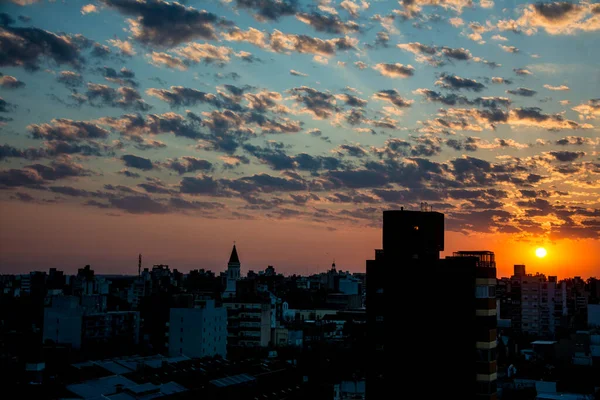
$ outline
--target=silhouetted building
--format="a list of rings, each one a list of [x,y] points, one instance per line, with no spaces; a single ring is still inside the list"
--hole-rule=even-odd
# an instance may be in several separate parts
[[[223,294],[223,298],[230,298],[236,296],[236,288],[237,282],[240,278],[240,270],[241,266],[237,251],[235,244],[234,244],[227,267],[226,288]]]
[[[428,284],[434,286],[436,282],[434,272],[439,260],[439,252],[444,249],[444,215],[438,212],[418,211],[408,211],[403,209],[383,212],[383,251],[376,251],[376,259],[367,261],[367,279],[368,285],[366,302],[369,345],[369,356],[367,372],[367,398],[372,399],[382,399],[395,392],[396,380],[402,375],[408,380],[423,381],[432,374],[432,360],[440,358],[439,349],[430,342],[429,337],[442,327],[434,323],[431,312],[439,305],[432,289],[429,296],[418,295],[418,304],[416,292],[410,289],[411,283],[422,280],[424,276],[428,277]],[[399,326],[399,318],[407,322],[408,326]],[[407,282],[401,287],[400,282]]]
[[[496,313],[495,296],[496,274],[494,254],[490,252],[459,252],[441,261],[438,254],[444,250],[444,214],[430,211],[408,211],[403,209],[383,212],[383,250],[376,250],[375,260],[367,260],[367,295],[366,299],[369,351],[366,388],[367,400],[388,398],[390,393],[395,393],[399,381],[416,385],[423,398],[437,399],[454,397],[496,399]],[[475,351],[477,359],[470,358]]]

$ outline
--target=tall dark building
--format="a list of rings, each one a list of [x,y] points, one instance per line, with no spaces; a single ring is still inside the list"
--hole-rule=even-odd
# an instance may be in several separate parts
[[[444,250],[444,215],[437,212],[400,210],[383,212],[383,250],[376,250],[375,260],[367,260],[367,320],[370,351],[366,390],[368,400],[384,399],[404,387],[414,389],[419,397],[431,399],[454,398],[495,398],[495,300],[477,298],[480,285],[495,287],[495,261],[491,252],[459,252],[440,261],[439,253]]]
[[[435,278],[431,275],[439,262],[439,252],[444,249],[444,215],[438,212],[416,211],[408,211],[403,209],[383,212],[383,250],[377,250],[375,260],[367,260],[367,296],[366,300],[368,337],[370,348],[366,392],[368,400],[384,399],[397,390],[398,379],[415,380],[425,382],[435,368],[431,362],[440,356],[438,346],[432,346],[431,340],[438,341],[441,327],[434,328],[434,303],[439,301],[439,296],[428,290],[420,291],[417,286],[435,284]]]

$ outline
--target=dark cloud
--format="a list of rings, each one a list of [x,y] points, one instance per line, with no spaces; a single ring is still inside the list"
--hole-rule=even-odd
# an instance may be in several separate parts
[[[129,178],[139,178],[140,176],[138,173],[132,172],[128,170],[122,170],[118,172],[118,173],[125,176]]]
[[[185,156],[177,159],[169,160],[163,164],[165,167],[173,170],[179,173],[180,175],[185,173],[199,171],[209,171],[213,169],[213,164],[209,161],[189,156]]]
[[[127,167],[135,168],[142,170],[150,170],[154,168],[154,165],[151,160],[133,155],[129,154],[127,155],[122,155],[121,159]]]
[[[202,194],[209,195],[216,195],[221,192],[221,188],[216,180],[209,176],[204,175],[201,177],[185,177],[181,180],[179,189],[181,193],[191,194],[196,195]]]
[[[333,113],[340,110],[336,103],[335,96],[329,93],[322,92],[309,87],[303,86],[288,90],[292,95],[295,101],[304,105],[304,111],[311,113],[317,118],[324,119],[331,117]]]
[[[214,94],[206,93],[195,89],[178,86],[172,86],[170,90],[164,89],[153,89],[155,88],[148,89],[147,94],[158,98],[168,103],[173,107],[190,106],[206,103],[218,107],[222,104]]]
[[[267,193],[279,192],[298,191],[306,190],[306,184],[303,180],[292,178],[285,178],[273,176],[263,173],[232,180],[221,180],[221,184],[222,184],[232,190],[242,193],[262,192]]]
[[[0,186],[16,187],[25,186],[39,185],[44,182],[43,178],[35,171],[31,169],[11,169],[7,170],[0,170]]]
[[[21,150],[7,144],[3,145],[0,145],[0,161],[9,158],[37,159],[45,156],[47,152],[42,149],[36,149],[32,148]]]
[[[119,198],[114,198],[110,199],[111,206],[129,213],[136,214],[163,214],[168,212],[169,210],[167,206],[154,200],[147,196],[140,195],[138,196],[127,196]]]
[[[329,172],[328,176],[332,182],[337,187],[345,187],[357,189],[358,188],[371,188],[385,186],[388,182],[388,177],[382,172],[364,169],[365,170],[356,170],[334,171]]]
[[[311,13],[299,13],[295,15],[297,19],[313,27],[316,31],[334,34],[345,34],[359,31],[359,25],[352,21],[344,22],[336,15],[328,15],[315,12]]]
[[[75,164],[69,157],[63,157],[60,159],[54,160],[49,165],[37,164],[29,165],[21,169],[12,169],[0,171],[0,185],[12,187],[25,186],[38,186],[47,181],[53,181],[66,178],[84,176],[90,175],[90,171],[86,170],[81,165]]]
[[[443,73],[435,84],[447,89],[455,90],[459,90],[463,89],[478,92],[482,91],[485,87],[485,85],[472,79],[464,78],[454,75],[450,75]]]
[[[0,28],[0,47],[2,50],[0,53],[0,66],[6,67],[21,66],[29,70],[35,70],[39,69],[40,59],[43,58],[51,59],[58,64],[69,64],[75,66],[79,66],[82,61],[78,47],[66,36],[62,36],[37,28],[21,28],[5,26]]]
[[[298,9],[298,2],[294,0],[235,0],[237,7],[255,11],[254,17],[260,21],[271,20],[275,21],[284,16],[294,15]]]
[[[110,48],[108,46],[100,44],[101,43],[95,43],[92,50],[90,54],[94,57],[103,59],[108,57],[112,52]]]
[[[131,30],[134,38],[142,43],[166,47],[172,47],[182,43],[198,39],[213,40],[217,39],[216,26],[228,26],[229,22],[212,13],[203,10],[201,11],[183,5],[179,3],[159,0],[101,0],[105,5],[116,9],[121,13],[137,18],[129,20]]]
[[[412,100],[407,100],[401,97],[399,93],[396,89],[389,89],[385,90],[381,90],[377,92],[373,95],[373,98],[384,101],[386,101],[398,107],[403,108],[410,107],[412,103]]]
[[[532,97],[537,94],[537,91],[531,89],[520,87],[519,88],[510,90],[506,90],[506,93],[514,95],[517,95],[527,97]]]
[[[0,98],[0,112],[8,113],[8,112],[12,111],[15,107],[14,105],[8,102],[1,97]]]
[[[562,138],[555,141],[555,144],[563,146],[568,145],[582,145],[590,142],[590,140],[586,138],[582,137],[572,136],[567,136],[569,137]]]
[[[123,86],[137,87],[139,85],[135,79],[135,73],[132,71],[124,67],[118,71],[113,68],[104,66],[100,70],[105,79],[113,83],[116,83]]]
[[[94,139],[100,139],[108,137],[110,132],[93,123],[84,121],[75,121],[67,119],[53,119],[50,124],[32,124],[27,127],[33,138],[37,139],[52,140],[58,140],[66,142]]]
[[[70,71],[61,71],[59,75],[57,76],[56,80],[60,83],[70,88],[74,88],[83,85],[83,79],[80,73]]]
[[[192,201],[188,201],[184,199],[176,197],[172,197],[169,201],[169,205],[173,208],[181,210],[216,210],[225,208],[225,204],[214,202]]]
[[[136,89],[129,87],[121,87],[117,89],[101,84],[88,83],[86,95],[91,105],[99,106],[102,105],[120,108],[125,110],[146,111],[152,107],[144,101],[139,93]]]
[[[406,78],[414,75],[414,68],[409,65],[406,66],[402,64],[397,63],[393,64],[379,63],[381,64],[377,64],[372,68],[380,72],[381,75],[392,78]]]
[[[585,156],[585,152],[560,151],[552,151],[548,153],[559,161],[564,162],[570,162],[574,161],[579,158]]]

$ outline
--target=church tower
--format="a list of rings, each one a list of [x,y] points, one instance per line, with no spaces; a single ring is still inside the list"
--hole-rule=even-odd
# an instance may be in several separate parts
[[[234,245],[227,266],[227,280],[226,289],[223,295],[224,298],[231,298],[236,296],[236,283],[240,278],[240,262],[235,243]]]

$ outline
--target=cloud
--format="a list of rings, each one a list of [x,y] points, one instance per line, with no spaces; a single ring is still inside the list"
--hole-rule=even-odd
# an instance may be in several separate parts
[[[118,173],[125,176],[129,178],[139,178],[140,176],[138,173],[132,172],[128,170],[125,169],[118,172]]]
[[[170,104],[172,107],[191,106],[198,104],[210,104],[216,106],[220,106],[220,102],[214,94],[206,93],[195,89],[178,86],[173,86],[169,89],[171,90],[151,88],[145,92],[149,95],[155,97]]]
[[[53,119],[50,124],[31,124],[26,127],[31,133],[33,139],[58,140],[66,142],[75,142],[83,140],[98,139],[102,139],[108,137],[110,132],[104,129],[98,125],[90,122],[82,121],[77,121],[66,119]]]
[[[373,98],[377,100],[385,101],[390,103],[397,107],[402,108],[410,107],[413,102],[412,100],[408,100],[401,97],[399,93],[396,89],[390,89],[386,90],[381,90],[373,94]]]
[[[464,48],[454,48],[443,46],[426,45],[418,42],[413,42],[409,43],[402,43],[397,45],[398,48],[411,53],[415,55],[415,61],[422,63],[426,63],[436,67],[442,66],[455,61],[472,61],[486,65],[493,68],[498,67],[500,64],[486,60],[480,57],[473,56],[469,50]]]
[[[169,201],[169,206],[181,210],[210,210],[221,209],[225,208],[225,205],[220,203],[214,202],[192,201],[188,201],[184,199],[176,197],[172,197]]]
[[[108,57],[111,53],[111,51],[109,47],[101,44],[99,43],[94,43],[93,48],[90,54],[94,57],[100,58],[104,58]]]
[[[380,63],[373,66],[373,69],[379,71],[381,75],[392,78],[406,78],[414,75],[414,68],[410,65],[405,66],[399,63],[391,64]]]
[[[272,34],[267,34],[250,27],[248,31],[243,31],[238,28],[234,28],[222,34],[224,39],[230,41],[245,41],[267,50],[279,53],[289,53],[293,51],[300,53],[318,55],[325,57],[333,56],[338,51],[352,50],[357,48],[358,40],[347,36],[343,37],[324,40],[306,35],[287,34],[275,29]]]
[[[254,17],[259,21],[277,21],[280,17],[285,16],[294,15],[298,9],[297,1],[293,0],[292,1],[286,0],[282,1],[276,0],[235,0],[236,7],[255,11]]]
[[[2,50],[0,53],[0,66],[5,67],[21,66],[29,70],[36,70],[40,68],[39,64],[42,58],[50,59],[59,64],[69,64],[73,66],[79,66],[82,62],[79,49],[70,37],[58,35],[38,28],[26,28],[5,26],[0,28],[0,47]]]
[[[203,175],[200,177],[185,177],[181,180],[179,188],[181,193],[196,195],[216,195],[222,192],[222,189],[216,180],[209,176]]]
[[[500,41],[507,41],[509,40],[505,37],[498,34],[491,36],[492,41],[493,40]]]
[[[188,66],[183,60],[177,57],[168,54],[163,52],[151,52],[153,53],[148,55],[151,59],[151,64],[158,66],[165,66],[169,68],[182,70],[187,70]]]
[[[518,53],[519,51],[519,49],[514,46],[507,46],[500,44],[499,43],[499,47],[504,51],[510,53]]]
[[[187,7],[177,2],[170,3],[162,0],[101,0],[105,5],[116,9],[123,14],[135,17],[127,20],[134,39],[142,43],[165,47],[173,47],[182,43],[198,39],[217,40],[216,26],[228,26],[229,22],[210,12],[197,10],[191,7]]]
[[[56,80],[61,83],[70,88],[74,88],[83,85],[83,80],[82,75],[78,73],[73,71],[61,71],[59,75],[57,76]]]
[[[328,64],[329,59],[323,56],[319,55],[315,55],[314,57],[313,55],[313,61],[314,61],[321,64],[326,65]]]
[[[92,4],[86,4],[88,5],[84,5],[81,9],[81,14],[85,15],[86,14],[99,12],[96,6]]]
[[[512,84],[512,81],[505,79],[501,77],[492,77],[491,81],[495,84]]]
[[[90,171],[86,170],[80,165],[75,163],[67,156],[62,156],[60,159],[52,161],[49,165],[37,164],[29,165],[21,169],[0,170],[0,186],[16,187],[23,186],[36,186],[44,183],[48,181],[54,181],[67,178],[77,177],[90,175]]]
[[[580,114],[579,115],[581,119],[587,120],[594,119],[600,117],[600,98],[595,99],[590,99],[587,103],[583,103],[577,106],[571,109],[575,111]]]
[[[296,18],[300,21],[313,27],[316,31],[334,34],[344,34],[356,32],[359,30],[358,24],[352,21],[346,22],[341,21],[337,15],[330,15],[320,14],[316,12],[311,13],[302,13],[296,14]]]
[[[440,0],[400,0],[399,2],[403,10],[395,10],[396,13],[406,19],[411,19],[421,15],[422,7],[431,7],[429,6],[441,7],[447,10],[451,10],[458,14],[461,14],[463,9],[467,7],[471,7],[474,5],[472,0],[454,0],[450,1]],[[487,5],[488,1],[484,1],[481,5]]]
[[[154,165],[152,161],[148,159],[129,154],[121,156],[121,159],[127,167],[138,169],[146,171],[154,168]]]
[[[336,99],[343,101],[346,105],[353,107],[363,107],[367,105],[367,100],[362,99],[356,96],[348,94],[339,94],[335,95]]]
[[[361,70],[368,68],[368,65],[365,63],[361,61],[358,61],[354,63],[355,66]]]
[[[301,104],[305,107],[300,111],[312,114],[317,119],[326,119],[332,116],[334,112],[339,111],[339,107],[337,106],[335,96],[331,94],[319,91],[315,89],[305,86],[289,89],[288,91],[296,102]]]
[[[114,47],[120,50],[120,54],[126,56],[132,56],[136,54],[136,52],[133,47],[132,43],[128,41],[124,41],[117,39],[109,39],[107,42]]]
[[[235,27],[226,32],[222,33],[223,38],[228,41],[240,41],[247,42],[256,46],[260,48],[267,48],[268,46],[267,42],[269,38],[269,35],[264,33],[261,31],[251,27],[246,31],[241,30],[237,27]]]
[[[359,11],[368,9],[369,8],[369,4],[366,0],[361,0],[359,4],[349,0],[345,0],[340,3],[340,7],[344,9],[354,18],[358,18],[359,16]]]
[[[109,200],[112,207],[119,209],[132,214],[163,214],[168,212],[169,210],[167,206],[145,195],[137,195],[135,196],[128,196],[117,198],[112,198]]]
[[[139,85],[135,80],[135,73],[132,71],[124,67],[118,71],[110,67],[105,66],[99,70],[107,81],[118,84],[124,86],[136,87]]]
[[[567,91],[571,89],[567,86],[566,85],[554,86],[548,84],[544,84],[543,87],[549,90],[554,91]]]
[[[520,30],[530,35],[536,33],[538,29],[544,29],[549,35],[571,35],[580,32],[592,32],[600,30],[600,17],[597,11],[597,5],[586,2],[574,3],[557,1],[557,2],[529,4],[523,9],[522,14],[516,21],[509,21],[514,25],[514,29]]]
[[[572,162],[586,155],[584,154],[586,153],[579,151],[581,152],[563,151],[550,151],[549,154],[559,161],[564,162]]]
[[[88,83],[87,88],[86,95],[89,100],[90,104],[98,106],[103,105],[121,108],[125,110],[130,109],[140,111],[148,111],[151,107],[141,97],[139,93],[136,89],[129,87],[121,87],[117,89],[101,84]]]
[[[4,75],[0,74],[0,87],[4,88],[5,89],[16,89],[25,87],[25,83],[12,76],[8,75]]]
[[[516,73],[515,74],[523,76],[524,75],[532,75],[532,72],[526,69],[522,68],[516,68],[512,70]]]
[[[478,92],[482,91],[485,87],[485,85],[472,79],[464,78],[454,75],[449,75],[445,73],[440,75],[440,79],[434,83],[441,87],[448,89],[455,90],[459,90],[463,89]]]
[[[514,95],[522,96],[527,97],[531,97],[537,94],[538,93],[534,90],[531,89],[520,87],[519,88],[511,90],[506,90],[506,93]]]
[[[213,168],[213,164],[209,161],[188,156],[184,156],[177,159],[168,160],[168,161],[164,163],[164,166],[177,172],[181,175],[189,172],[202,171],[211,171]]]
[[[304,73],[291,69],[293,70],[290,70],[290,74],[295,76],[299,76],[306,77],[309,75]]]
[[[221,66],[230,62],[230,57],[233,52],[232,48],[221,46],[215,46],[208,43],[191,43],[186,46],[176,49],[175,53],[193,63],[198,63],[203,62],[207,64],[213,63]]]

